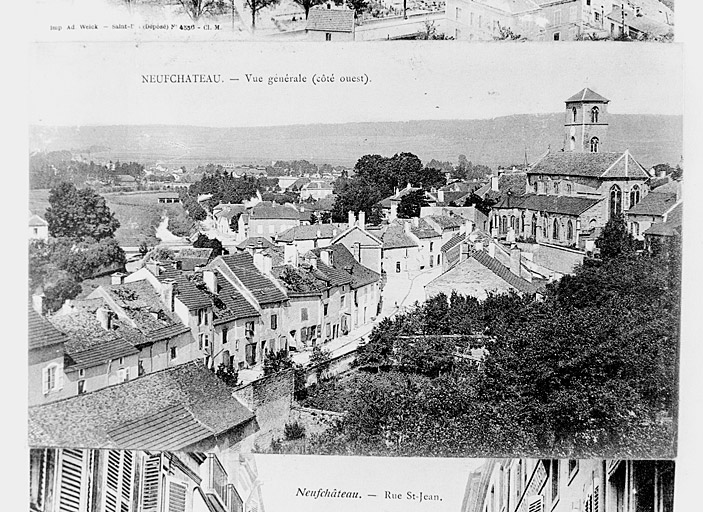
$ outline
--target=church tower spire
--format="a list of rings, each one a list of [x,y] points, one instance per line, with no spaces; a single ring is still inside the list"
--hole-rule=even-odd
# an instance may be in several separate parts
[[[602,152],[605,145],[608,125],[607,118],[607,107],[609,100],[588,88],[586,88],[566,100],[565,135],[566,140],[565,151],[576,152]]]

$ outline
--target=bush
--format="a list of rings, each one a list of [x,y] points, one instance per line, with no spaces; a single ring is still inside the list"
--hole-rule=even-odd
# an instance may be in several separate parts
[[[291,440],[300,439],[305,437],[305,426],[301,424],[297,420],[290,423],[286,423],[284,427],[284,435],[286,440]]]

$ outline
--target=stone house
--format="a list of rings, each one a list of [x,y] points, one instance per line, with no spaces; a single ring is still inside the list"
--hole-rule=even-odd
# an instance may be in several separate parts
[[[355,38],[355,27],[356,23],[354,11],[346,8],[334,9],[327,5],[327,7],[320,7],[310,9],[305,30],[308,40],[315,41],[353,41]]]

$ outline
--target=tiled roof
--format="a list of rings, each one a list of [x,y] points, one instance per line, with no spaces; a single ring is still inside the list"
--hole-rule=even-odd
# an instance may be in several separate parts
[[[300,190],[303,186],[307,184],[311,181],[309,178],[305,177],[300,177],[287,187],[287,190]]]
[[[273,268],[272,273],[280,283],[284,285],[289,296],[301,295],[320,294],[330,287],[325,275],[319,272],[311,266],[304,266],[294,267],[290,265],[285,265]]]
[[[380,280],[381,275],[358,263],[351,252],[342,244],[334,244],[324,249],[332,250],[332,265],[336,272],[344,272],[352,277],[351,284],[352,288],[358,288]],[[339,274],[337,278],[341,284],[345,284],[343,281],[347,278]],[[319,248],[312,251],[315,255],[319,256],[321,250]],[[318,259],[318,267],[329,268],[323,264],[321,265]]]
[[[663,215],[675,205],[677,201],[676,194],[663,192],[653,191],[645,196],[633,207],[626,211],[627,214],[638,215],[646,215],[659,216]]]
[[[432,215],[428,217],[437,224],[443,229],[447,229],[456,228],[463,226],[466,220],[462,218],[455,215]]]
[[[270,205],[258,204],[249,211],[250,219],[277,219],[298,220],[300,212],[292,206],[278,205]]]
[[[448,206],[450,202],[451,204],[453,201],[455,205],[459,206],[463,206],[466,199],[470,196],[470,192],[459,191],[457,192],[452,191],[448,192],[444,192],[443,195],[444,201],[437,201],[437,205],[444,206]]]
[[[222,260],[227,266],[253,295],[260,304],[282,302],[287,299],[286,295],[275,286],[269,278],[260,273],[254,264],[252,256],[246,252],[238,254],[222,256]]]
[[[220,318],[215,320],[216,324],[238,319],[255,317],[259,316],[257,309],[251,303],[245,299],[243,295],[236,290],[232,284],[217,271],[216,272],[218,288],[218,297],[225,305],[227,312],[221,312],[219,311],[215,313]]]
[[[580,91],[566,100],[567,103],[570,102],[591,101],[608,103],[611,100],[609,100],[588,88],[584,88],[584,89]]]
[[[114,344],[118,345],[123,341],[121,335],[114,329],[104,329],[95,315],[83,310],[77,310],[69,313],[53,315],[50,319],[51,323],[63,332],[67,333],[70,337],[65,344],[65,351],[70,354],[95,349]]]
[[[681,202],[674,207],[666,216],[666,222],[652,224],[643,234],[649,235],[672,236],[676,234],[681,234],[683,215],[683,203]]]
[[[128,448],[137,448],[141,450],[165,450],[172,451],[184,448],[212,435],[208,429],[196,420],[192,413],[181,405],[177,404],[169,406],[146,417],[126,422],[108,430],[108,434],[117,446]]]
[[[96,366],[118,358],[138,354],[139,350],[132,344],[120,337],[117,337],[113,339],[81,351],[74,351],[67,347],[66,352],[71,361],[66,367],[67,370],[74,370]]]
[[[382,239],[383,245],[383,249],[389,249],[409,247],[417,247],[417,243],[412,238],[408,236],[403,225],[397,224],[391,224],[383,234]]]
[[[411,222],[411,232],[416,236],[421,239],[436,238],[441,237],[441,234],[439,233],[423,219],[419,217],[418,222],[418,226],[416,226],[412,220]]]
[[[382,200],[378,203],[384,208],[390,208],[392,202],[396,201],[400,201],[404,196],[410,193],[422,189],[413,187],[407,188],[400,189],[397,193]]]
[[[649,175],[643,167],[627,151],[623,153],[609,153],[549,152],[528,170],[528,174],[534,175],[577,176],[614,179],[621,178],[635,178],[648,179]]]
[[[354,11],[345,9],[338,9],[316,8],[309,11],[306,30],[312,30],[332,32],[354,32],[355,15]]]
[[[140,378],[70,398],[29,408],[29,445],[39,446],[141,449],[146,445],[155,450],[166,450],[185,447],[199,440],[214,436],[251,421],[255,415],[232,396],[232,389],[226,385],[199,361],[188,363],[145,375]],[[177,443],[169,436],[174,433],[173,420],[183,421],[182,411],[188,412],[203,429],[198,431],[187,417],[183,424],[188,432],[187,440]],[[140,422],[142,429],[134,429],[135,422]]]
[[[506,267],[496,259],[489,256],[487,252],[483,251],[476,251],[470,256],[475,260],[487,268],[510,285],[523,293],[531,294],[536,292],[537,286],[514,274]]]
[[[39,315],[33,308],[31,304],[28,304],[28,340],[29,350],[63,344],[68,341],[68,337],[45,318]]]
[[[494,209],[511,208],[527,209],[528,210],[577,216],[584,212],[602,200],[601,199],[580,197],[531,194],[527,194],[522,196],[503,196],[500,201],[493,206]]]
[[[202,248],[188,247],[181,249],[178,253],[178,258],[187,258],[208,259],[210,258],[214,249],[210,248]]]
[[[306,190],[322,190],[327,189],[331,190],[333,188],[333,184],[331,182],[321,181],[312,181],[305,186],[301,187]]]
[[[451,249],[463,241],[466,237],[466,233],[457,233],[450,238],[446,243],[441,246],[441,252],[445,252]]]
[[[250,237],[239,243],[236,247],[241,250],[249,248],[254,248],[258,247],[269,248],[273,247],[274,245],[267,237],[261,236],[256,236]]]
[[[646,16],[638,16],[633,10],[625,9],[624,11],[625,25],[633,28],[638,31],[650,34],[656,36],[662,36],[672,31],[672,27],[664,23]],[[606,16],[609,19],[622,24],[623,12],[621,5],[613,5],[613,10]]]
[[[39,227],[48,226],[48,222],[39,216],[35,214],[32,214],[29,219],[29,227]]]
[[[162,282],[166,279],[172,279],[175,281],[174,286],[174,294],[190,311],[209,307],[211,303],[207,295],[200,291],[196,285],[182,272],[175,269],[171,266],[165,266],[162,271],[157,277]]]
[[[290,242],[302,240],[315,240],[321,238],[332,238],[343,231],[346,225],[342,224],[313,224],[311,225],[306,225],[296,226],[282,232],[276,236],[276,240],[282,242]]]

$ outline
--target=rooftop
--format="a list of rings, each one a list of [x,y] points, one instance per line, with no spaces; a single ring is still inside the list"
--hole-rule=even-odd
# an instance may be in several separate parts
[[[633,207],[625,212],[629,215],[638,215],[661,216],[671,209],[676,205],[677,201],[676,193],[660,192],[655,190],[645,196]]]
[[[318,268],[333,278],[340,284],[345,284],[346,274],[351,277],[351,284],[352,288],[358,288],[379,281],[381,276],[377,273],[359,263],[348,249],[342,244],[337,243],[323,249],[314,249],[312,252],[319,257],[321,250],[332,250],[331,261],[331,268],[323,264],[318,261]]]
[[[257,301],[261,304],[284,302],[288,298],[271,280],[257,269],[253,262],[253,257],[248,253],[240,253],[231,255],[221,256],[222,261],[254,296]]]
[[[298,220],[300,217],[300,212],[292,206],[272,204],[270,205],[260,203],[249,210],[250,220],[255,219],[275,219]]]
[[[632,156],[628,150],[623,153],[606,152],[592,153],[568,152],[549,152],[528,170],[528,174],[535,175],[576,176],[609,179],[630,178],[649,179],[649,175],[646,171]]]
[[[137,379],[55,402],[29,408],[29,445],[42,446],[169,450],[179,450],[248,422],[254,418],[254,414],[232,396],[232,388],[228,387],[198,360],[142,376]]]
[[[276,236],[276,240],[280,242],[289,242],[307,240],[314,240],[322,238],[333,238],[347,227],[343,224],[311,224],[292,227],[287,230],[280,233]]]
[[[350,33],[354,31],[355,15],[354,11],[346,9],[338,9],[314,8],[309,11],[307,22],[306,30],[311,30],[331,32],[348,32]]]
[[[62,344],[68,341],[67,335],[59,330],[50,322],[45,318],[41,316],[35,311],[30,303],[28,306],[28,334],[29,350],[37,349]]]
[[[417,247],[417,243],[407,234],[403,225],[397,223],[393,223],[386,229],[382,236],[383,249],[391,249],[409,247]]]
[[[580,91],[566,100],[565,103],[586,101],[589,102],[601,102],[608,103],[610,100],[607,99],[589,88],[585,88]]]

